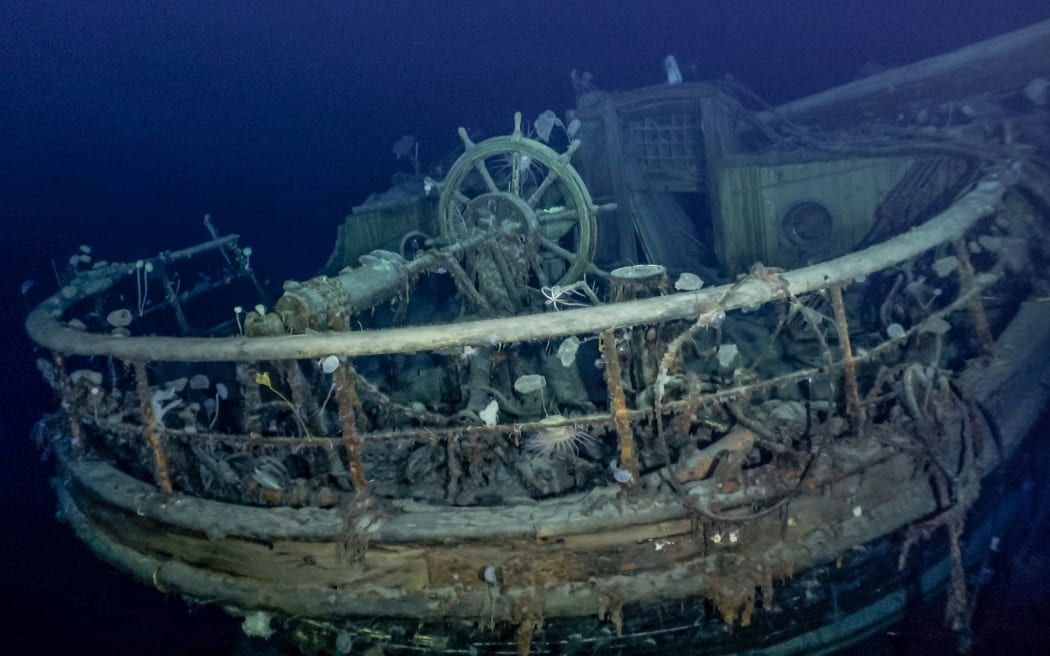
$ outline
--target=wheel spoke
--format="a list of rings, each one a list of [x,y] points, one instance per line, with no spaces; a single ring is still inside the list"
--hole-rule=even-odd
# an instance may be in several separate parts
[[[541,237],[540,240],[542,247],[551,253],[569,262],[571,264],[576,262],[577,255],[563,248],[545,237]],[[610,278],[610,274],[589,262],[585,267],[586,272],[600,277],[606,279]]]
[[[520,172],[521,153],[517,152],[511,152],[510,154],[512,158],[511,170],[510,193],[516,196],[520,196],[521,191],[520,180],[521,170]]]
[[[555,180],[558,176],[554,169],[549,169],[547,174],[542,182],[526,201],[529,206],[534,208],[542,196]]]
[[[490,193],[497,193],[499,190],[489,172],[483,159],[478,159],[474,164],[475,170],[482,176],[487,188]]]
[[[571,220],[578,223],[580,215],[578,209],[573,208],[556,212],[540,214],[537,215],[537,221],[541,226]]]
[[[530,259],[531,266],[541,287],[550,287],[550,282],[545,270],[544,265],[539,253],[535,252],[531,254]]]
[[[540,244],[547,250],[573,264],[577,258],[577,254],[569,251],[547,238],[540,236]]]

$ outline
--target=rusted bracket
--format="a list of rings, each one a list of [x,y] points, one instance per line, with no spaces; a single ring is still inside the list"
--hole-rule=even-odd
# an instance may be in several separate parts
[[[145,362],[135,361],[134,366],[138,396],[140,401],[140,409],[143,419],[144,437],[147,445],[152,452],[154,463],[154,473],[157,485],[165,494],[171,494],[173,489],[168,469],[167,458],[163,450],[158,423],[151,404],[151,394]]]
[[[76,413],[70,410],[66,404],[67,409],[65,413],[68,420],[70,433],[75,452],[81,454],[84,450],[81,426]],[[63,396],[63,401],[66,401],[66,394],[67,376],[63,357],[61,353],[53,352],[52,354],[55,365],[56,379],[57,386]]]
[[[610,405],[617,433],[621,468],[631,474],[630,480],[625,483],[629,488],[637,485],[639,475],[637,453],[624,393],[621,369],[614,330],[610,329],[603,332],[601,337],[602,353],[605,365],[606,381]]]
[[[854,428],[862,426],[864,422],[864,413],[860,402],[858,385],[856,377],[856,364],[853,358],[848,326],[842,295],[842,285],[833,285],[829,289],[834,318],[839,341],[843,366],[845,399],[846,403],[846,414]]]
[[[970,295],[967,306],[974,324],[974,328],[982,354],[989,355],[994,353],[995,344],[980,293]],[[968,293],[977,287],[975,272],[966,243],[964,239],[955,239],[953,245],[959,264],[960,281],[962,285],[961,294]]]
[[[344,446],[347,450],[350,476],[353,486],[359,497],[363,499],[370,497],[370,491],[365,473],[361,451],[362,445],[362,439],[357,429],[355,408],[360,404],[356,391],[347,372],[350,365],[348,361],[338,367],[333,373],[338,401],[338,409]]]

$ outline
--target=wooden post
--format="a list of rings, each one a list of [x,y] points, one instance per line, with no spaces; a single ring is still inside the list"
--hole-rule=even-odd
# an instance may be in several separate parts
[[[153,454],[155,479],[158,486],[164,493],[171,494],[173,490],[169,474],[167,460],[163,450],[156,418],[154,414],[151,402],[151,393],[148,381],[148,376],[145,363],[136,360],[134,367],[136,377],[137,391],[140,401],[140,407],[143,423],[144,437],[147,445]]]
[[[666,266],[651,264],[643,264],[620,267],[610,272],[610,292],[611,302],[617,303],[664,295],[670,293],[670,286]]]

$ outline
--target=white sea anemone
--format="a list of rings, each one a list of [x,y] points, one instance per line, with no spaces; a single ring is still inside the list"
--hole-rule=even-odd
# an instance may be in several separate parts
[[[246,636],[267,639],[272,635],[274,631],[271,626],[271,622],[273,618],[272,614],[262,611],[254,611],[245,614],[241,627]]]
[[[596,443],[595,437],[585,430],[576,425],[565,423],[565,417],[558,415],[554,415],[545,419],[540,423],[553,425],[526,434],[523,444],[525,451],[531,454],[552,457],[558,455],[579,455],[580,449],[588,447]]]
[[[564,367],[569,367],[574,363],[580,344],[579,339],[574,336],[570,336],[561,342],[557,351],[557,356]]]
[[[339,368],[339,358],[335,355],[329,355],[321,360],[320,364],[322,371],[326,374],[332,374]]]
[[[493,399],[483,410],[478,413],[479,417],[487,427],[494,427],[498,423],[499,409],[499,405],[497,401]]]

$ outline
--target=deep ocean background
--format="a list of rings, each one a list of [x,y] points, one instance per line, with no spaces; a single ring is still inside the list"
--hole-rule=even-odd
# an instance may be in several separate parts
[[[2,347],[0,461],[0,653],[155,654],[249,653],[256,647],[240,639],[238,626],[215,609],[192,610],[103,565],[55,517],[55,498],[48,485],[53,465],[42,462],[28,435],[33,422],[54,404],[34,367],[35,351],[23,332],[22,281],[36,280],[28,299],[36,301],[54,290],[51,259],[62,264],[81,243],[93,246],[96,258],[129,260],[205,240],[201,217],[208,212],[221,231],[238,233],[254,248],[253,265],[275,290],[284,279],[312,276],[330,253],[338,223],[371,192],[387,189],[392,173],[411,170],[390,148],[405,133],[418,138],[424,163],[446,157],[459,143],[454,130],[461,125],[488,135],[510,132],[514,110],[532,117],[549,108],[560,112],[574,104],[570,69],[589,70],[604,90],[625,90],[663,81],[662,59],[673,52],[690,82],[731,75],[774,104],[850,81],[868,62],[888,66],[907,63],[1050,18],[1047,0],[763,0],[656,2],[546,0],[311,2],[0,0],[0,343]],[[1038,629],[1050,626],[1044,581],[990,591],[977,621],[981,653],[1030,653]],[[935,611],[901,629],[865,654],[950,653],[953,642]]]

